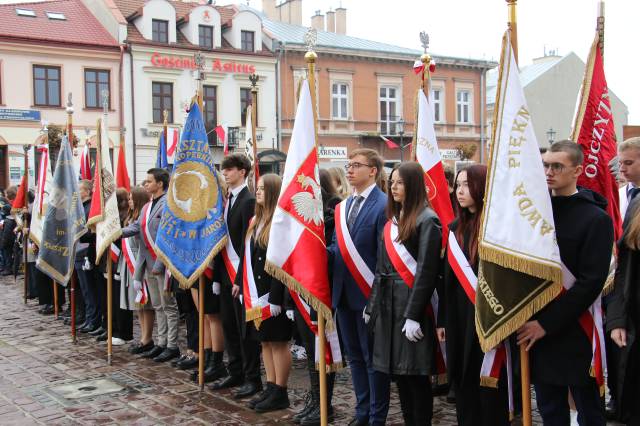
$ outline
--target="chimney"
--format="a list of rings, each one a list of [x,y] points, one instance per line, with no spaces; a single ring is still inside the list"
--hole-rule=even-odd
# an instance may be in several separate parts
[[[278,19],[276,12],[276,0],[262,0],[262,9],[263,13],[267,16],[268,19],[275,21],[279,20]]]
[[[276,11],[275,15],[280,22],[287,23],[295,25],[302,25],[302,9],[301,0],[287,0],[282,3],[276,7]]]
[[[346,12],[347,12],[346,8],[340,7],[336,9],[335,14],[335,31],[337,34],[341,34],[345,35],[346,33]]]
[[[315,29],[319,31],[324,31],[324,15],[322,15],[320,10],[317,10],[315,15],[311,17],[311,26]]]
[[[333,10],[329,10],[326,14],[326,31],[335,33],[336,29],[335,13]]]

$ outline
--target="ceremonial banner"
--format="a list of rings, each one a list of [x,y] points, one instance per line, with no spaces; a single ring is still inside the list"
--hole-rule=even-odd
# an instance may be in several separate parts
[[[90,155],[89,150],[88,139],[83,148],[80,158],[80,178],[82,179],[91,180],[92,178],[90,162]]]
[[[182,288],[189,288],[205,270],[213,258],[224,246],[227,240],[227,229],[224,217],[223,197],[213,159],[210,150],[200,108],[194,103],[191,107],[176,154],[176,160],[166,197],[167,201],[156,236],[156,253],[171,272],[172,276],[178,280]]]
[[[50,166],[48,145],[41,145],[37,148],[40,153],[40,159],[38,175],[38,181],[32,211],[31,219],[29,229],[29,237],[33,242],[39,246],[41,245],[43,230],[43,222],[46,213],[53,180]]]
[[[445,175],[437,143],[433,119],[434,115],[429,102],[422,89],[418,89],[417,120],[415,142],[415,159],[422,167],[425,172],[424,176],[429,203],[438,216],[442,225],[443,247],[446,246],[448,235],[448,225],[455,218],[448,189],[448,184]]]
[[[118,157],[116,175],[116,188],[123,188],[130,192],[131,188],[130,182],[130,178],[128,172],[126,162],[126,158],[124,146],[124,142],[125,141],[121,140],[118,153]]]
[[[74,168],[72,151],[67,137],[63,136],[61,147],[58,156],[52,184],[50,199],[45,218],[42,238],[37,259],[36,266],[55,281],[66,287],[73,270],[73,263],[75,259],[75,246],[80,237],[87,232],[85,214],[78,191],[77,176]]]
[[[246,109],[245,140],[245,154],[250,160],[252,165],[254,164],[253,151],[252,127],[252,105],[248,105]]]
[[[116,196],[116,190],[109,153],[108,136],[108,128],[105,114],[102,119],[98,120],[97,149],[93,192],[87,224],[96,234],[96,264],[98,264],[102,255],[122,233]]]
[[[556,240],[552,207],[533,126],[519,78],[518,70],[507,31],[503,40],[494,116],[493,133],[486,185],[486,197],[482,218],[479,245],[480,264],[476,300],[476,327],[482,349],[486,352],[490,350],[515,331],[533,315],[558,295],[562,288],[562,274],[559,250]]]
[[[322,199],[319,181],[318,155],[316,148],[314,110],[308,81],[306,79],[302,84],[294,125],[283,176],[283,181],[278,203],[272,220],[265,269],[269,273],[284,283],[292,290],[301,294],[314,309],[322,314],[330,325],[332,320],[331,297],[327,271],[327,260]]]
[[[17,190],[16,196],[12,203],[11,208],[11,213],[18,213],[23,211],[27,206],[27,188],[26,188],[28,180],[28,170],[25,170],[20,184]]]
[[[165,140],[165,136],[163,131],[161,131],[158,143],[157,153],[156,168],[167,169],[169,166],[167,154],[167,145]]]
[[[167,160],[168,164],[173,164],[175,161],[175,156],[178,144],[180,140],[180,132],[178,128],[174,128],[168,127],[167,129],[166,148]]]

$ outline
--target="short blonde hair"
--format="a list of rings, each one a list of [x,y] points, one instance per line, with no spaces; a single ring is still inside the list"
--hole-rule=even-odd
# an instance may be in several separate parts
[[[619,144],[618,149],[619,153],[633,148],[640,150],[640,137],[633,137],[626,140]]]

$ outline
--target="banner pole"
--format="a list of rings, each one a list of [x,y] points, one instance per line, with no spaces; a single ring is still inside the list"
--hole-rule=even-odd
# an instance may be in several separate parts
[[[71,276],[70,291],[70,310],[71,314],[70,317],[71,331],[72,343],[75,344],[77,343],[76,326],[76,312],[75,293],[76,281],[75,272],[72,268]]]
[[[108,365],[112,365],[112,287],[113,283],[112,268],[112,260],[109,252],[106,253],[107,259],[107,316],[107,361]]]
[[[204,365],[205,361],[204,350],[204,293],[206,285],[206,281],[204,275],[199,276],[198,299],[198,337],[199,341],[198,354],[198,381],[201,393],[204,389]]]
[[[328,422],[327,387],[326,361],[325,354],[326,350],[325,325],[325,318],[321,311],[318,311],[318,331],[319,343],[318,352],[319,366],[318,370],[320,389],[320,402],[321,426],[327,426]]]
[[[59,312],[58,301],[57,284],[54,279],[53,281],[52,279],[53,300],[54,308],[54,319],[58,319],[58,310]]]
[[[22,227],[24,240],[23,247],[24,283],[23,294],[25,306],[27,304],[28,288],[28,274],[27,261],[28,253],[27,248],[28,242],[28,238],[26,230],[30,226],[27,222],[28,214],[28,201],[29,179],[29,158],[28,154],[30,146],[25,144],[24,149],[24,172],[26,175],[24,193],[25,200],[23,214],[23,223]]]
[[[253,159],[254,185],[254,193],[256,190],[259,177],[259,164],[257,154],[257,134],[256,130],[257,122],[257,94],[258,90],[257,87],[257,83],[259,80],[259,76],[255,74],[250,75],[249,79],[251,83],[252,103],[251,102],[252,136]]]

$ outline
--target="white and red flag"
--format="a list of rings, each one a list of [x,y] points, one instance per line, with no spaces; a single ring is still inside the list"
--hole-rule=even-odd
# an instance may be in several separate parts
[[[167,153],[167,159],[169,164],[175,164],[175,159],[176,149],[180,140],[180,129],[176,128],[167,127],[166,147]]]
[[[124,141],[125,140],[121,139],[119,149],[117,165],[116,176],[116,188],[125,188],[129,193],[131,189],[130,180],[126,163],[126,157],[124,145]]]
[[[80,158],[80,175],[81,179],[91,180],[92,178],[90,160],[90,154],[88,140],[84,146]]]
[[[308,81],[305,79],[301,87],[297,111],[283,176],[283,181],[278,203],[272,221],[266,260],[266,270],[300,295],[330,323],[332,322],[331,295],[326,267],[327,263],[326,244],[324,236],[324,222],[315,133],[314,109]]]
[[[425,181],[429,203],[438,216],[442,224],[443,246],[446,246],[448,234],[448,225],[455,218],[448,189],[448,184],[444,174],[444,170],[436,138],[432,108],[423,90],[418,90],[417,117],[414,154],[417,162],[421,165],[425,172]]]
[[[396,149],[401,147],[398,144],[382,135],[380,135],[380,138],[385,142],[387,147],[390,149]]]
[[[599,35],[596,31],[587,62],[571,139],[581,146],[584,154],[583,173],[578,179],[578,185],[588,188],[607,198],[607,212],[613,220],[615,242],[622,236],[622,220],[619,208],[618,187],[616,178],[610,170],[608,165],[617,154],[617,148],[613,114],[603,64],[603,58],[599,42]]]
[[[40,153],[40,159],[38,173],[38,179],[29,230],[29,238],[39,246],[42,240],[43,230],[43,223],[49,201],[49,196],[51,193],[53,179],[49,159],[49,150],[48,145],[40,145],[36,148]]]
[[[229,151],[228,141],[227,141],[225,129],[222,125],[219,125],[215,127],[214,131],[215,131],[218,138],[223,142],[223,146],[224,156],[227,156]]]

